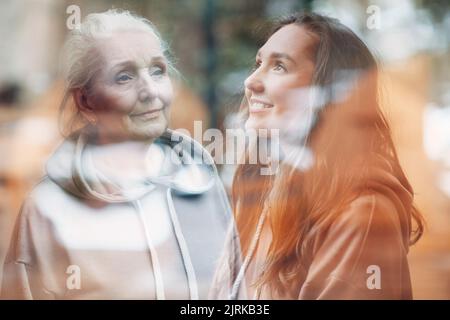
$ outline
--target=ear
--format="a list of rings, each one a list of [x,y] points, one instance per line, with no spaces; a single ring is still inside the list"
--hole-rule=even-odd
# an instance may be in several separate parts
[[[93,106],[91,104],[89,100],[85,89],[83,88],[78,88],[73,91],[73,97],[77,106],[79,110],[83,115],[89,122],[96,122],[96,117]]]
[[[78,88],[73,91],[73,93],[74,99],[79,109],[84,112],[84,111],[93,112],[93,109],[88,100],[87,93],[86,95],[86,90],[83,88]]]

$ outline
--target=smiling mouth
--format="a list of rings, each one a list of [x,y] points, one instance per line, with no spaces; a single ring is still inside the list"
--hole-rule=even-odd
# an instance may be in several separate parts
[[[130,115],[132,117],[139,117],[150,118],[154,118],[158,116],[160,112],[161,111],[165,108],[164,107],[160,107],[162,108],[154,109]]]
[[[252,101],[249,106],[249,112],[258,112],[265,111],[265,110],[273,108],[273,105],[264,103],[259,101]]]

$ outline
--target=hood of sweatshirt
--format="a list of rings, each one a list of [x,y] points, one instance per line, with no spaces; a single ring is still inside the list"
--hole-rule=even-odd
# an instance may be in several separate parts
[[[153,142],[159,146],[165,155],[161,171],[158,176],[143,176],[138,183],[119,185],[94,168],[88,149],[96,146],[89,143],[88,135],[81,131],[74,133],[61,144],[47,162],[46,169],[49,178],[68,192],[80,198],[114,203],[127,202],[138,200],[154,189],[157,184],[171,188],[176,194],[189,196],[202,194],[210,189],[214,184],[217,173],[211,157],[198,142],[187,136],[168,129],[165,133]]]
[[[384,159],[384,166],[382,165],[377,169],[378,173],[373,173],[378,178],[374,178],[372,183],[367,186],[370,188],[384,195],[393,202],[397,210],[398,216],[400,223],[403,239],[404,247],[407,253],[411,244],[411,233],[413,229],[412,220],[412,213],[414,210],[414,193],[412,188],[400,166],[394,161],[394,165],[388,161]]]

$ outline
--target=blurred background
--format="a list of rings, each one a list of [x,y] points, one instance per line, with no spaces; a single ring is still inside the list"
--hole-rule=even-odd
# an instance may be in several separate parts
[[[427,222],[426,233],[420,242],[412,247],[409,256],[415,299],[450,299],[450,2],[446,0],[427,1],[411,0],[390,1],[386,0],[359,1],[339,0],[330,1],[270,0],[196,0],[192,1],[170,0],[87,1],[63,0],[1,0],[0,6],[0,266],[2,264],[14,221],[24,197],[43,175],[45,162],[62,139],[57,124],[58,108],[62,98],[64,85],[59,77],[59,52],[68,30],[68,19],[73,13],[68,6],[77,5],[82,19],[88,14],[114,8],[128,9],[148,18],[155,24],[172,49],[177,67],[183,76],[176,83],[179,93],[172,109],[172,127],[193,130],[193,121],[201,120],[204,129],[211,127],[223,129],[229,126],[242,97],[243,83],[254,62],[254,57],[267,29],[267,22],[276,17],[298,10],[309,9],[338,18],[363,38],[379,59],[383,67],[381,80],[385,112],[390,122],[401,163],[416,192],[416,201]],[[227,187],[231,183],[233,168],[222,167],[222,176]]]

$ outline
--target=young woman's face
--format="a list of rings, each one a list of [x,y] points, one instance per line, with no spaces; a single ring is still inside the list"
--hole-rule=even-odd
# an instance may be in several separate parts
[[[317,40],[316,37],[298,25],[291,24],[283,27],[272,35],[257,53],[255,71],[245,80],[245,94],[249,108],[249,117],[245,125],[247,129],[280,129],[281,133],[294,132],[307,126],[309,94],[314,68],[313,48]]]
[[[100,41],[96,49],[103,63],[100,71],[93,79],[93,84],[87,99],[89,107],[93,110],[97,119],[97,125],[104,135],[112,137],[139,139],[150,139],[158,137],[165,131],[168,125],[169,109],[173,96],[173,91],[171,81],[168,75],[168,64],[163,54],[160,42],[156,36],[150,33],[140,32],[119,32],[108,38]]]

